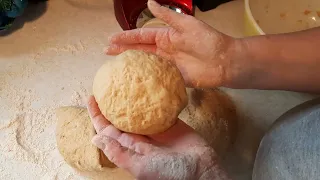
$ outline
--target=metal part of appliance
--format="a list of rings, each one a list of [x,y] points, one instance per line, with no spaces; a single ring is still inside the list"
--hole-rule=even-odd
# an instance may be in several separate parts
[[[149,0],[114,0],[114,9],[116,18],[122,29],[125,30],[135,29],[143,26],[144,23],[153,18],[154,18],[150,11],[148,10],[147,5],[147,1]],[[157,2],[164,6],[165,6],[177,12],[184,13],[190,15],[194,15],[194,10],[193,1],[191,0],[157,0]]]
[[[114,10],[116,18],[119,24],[123,30],[128,30],[133,29],[140,28],[148,21],[154,18],[154,17],[147,7],[147,0],[114,0]],[[227,2],[232,0],[155,0],[160,4],[169,8],[178,13],[182,13],[190,15],[194,15],[195,5],[197,5],[201,11],[206,11],[214,8],[223,3]]]

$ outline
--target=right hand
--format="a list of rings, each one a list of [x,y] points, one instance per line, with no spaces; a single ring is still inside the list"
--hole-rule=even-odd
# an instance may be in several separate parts
[[[145,136],[123,132],[115,128],[102,114],[94,97],[90,96],[88,103],[88,111],[95,129],[97,133],[92,140],[93,144],[103,151],[110,161],[119,167],[125,169],[138,179],[144,180],[148,179],[153,180],[193,180],[197,179],[202,180],[213,180],[215,179],[224,180],[229,178],[219,163],[219,158],[213,149],[207,145],[206,141],[190,127],[182,121],[178,119],[177,123],[166,131],[153,135]]]
[[[227,86],[234,73],[231,73],[230,68],[233,64],[232,59],[234,54],[236,39],[228,36],[217,31],[208,25],[198,20],[192,16],[177,13],[165,7],[161,6],[153,0],[148,0],[148,7],[154,16],[167,23],[171,27],[165,28],[145,28],[126,31],[118,33],[110,37],[110,44],[106,51],[107,55],[116,55],[126,50],[131,49],[143,50],[154,53],[165,58],[175,63],[181,72],[187,85],[191,87],[211,88],[219,86]]]

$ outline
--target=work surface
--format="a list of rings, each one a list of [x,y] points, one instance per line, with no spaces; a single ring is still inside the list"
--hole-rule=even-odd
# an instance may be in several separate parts
[[[64,105],[85,105],[84,99],[91,93],[92,81],[95,73],[105,60],[112,57],[103,54],[103,49],[107,44],[108,35],[121,30],[114,17],[112,2],[108,0],[51,0],[45,4],[38,4],[27,9],[25,16],[17,20],[12,32],[2,33],[0,37],[0,154],[0,179],[59,179],[79,179],[72,169],[64,162],[56,147],[55,136],[55,121],[54,108]],[[289,109],[298,104],[312,98],[311,95],[297,93],[273,91],[243,90],[236,90],[224,89],[233,99],[236,105],[239,116],[239,135],[233,150],[229,154],[225,162],[234,179],[250,179],[255,153],[261,137],[277,117]],[[235,1],[208,12],[197,12],[197,17],[223,32],[236,37],[242,37],[243,1]]]

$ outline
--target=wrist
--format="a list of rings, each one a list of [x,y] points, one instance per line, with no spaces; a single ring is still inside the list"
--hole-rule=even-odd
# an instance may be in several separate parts
[[[284,90],[306,92],[320,92],[320,86],[314,82],[319,82],[318,71],[320,67],[319,62],[320,57],[319,53],[315,53],[319,46],[319,42],[316,38],[320,36],[319,29],[314,29],[308,31],[274,35],[269,35],[253,37],[249,37],[235,40],[229,49],[230,58],[228,58],[229,64],[225,71],[226,75],[222,85],[226,87],[245,89],[257,89],[280,90]]]
[[[226,67],[225,68],[225,74],[222,86],[230,88],[244,88],[248,86],[248,82],[250,82],[250,78],[252,78],[252,66],[253,66],[252,62],[249,62],[251,59],[248,45],[245,38],[240,38],[238,39],[234,39],[230,44],[227,51],[227,60],[228,62]]]

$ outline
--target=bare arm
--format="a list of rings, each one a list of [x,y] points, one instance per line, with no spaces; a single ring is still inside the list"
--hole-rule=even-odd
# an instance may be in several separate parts
[[[284,90],[305,92],[320,93],[320,27],[308,30],[299,32],[285,34],[261,36],[239,39],[237,43],[242,44],[236,48],[237,56],[231,63],[232,75],[234,76],[238,76],[238,78],[232,78],[238,81],[230,80],[226,86],[237,88],[263,89],[278,90]]]

